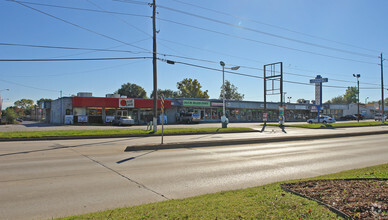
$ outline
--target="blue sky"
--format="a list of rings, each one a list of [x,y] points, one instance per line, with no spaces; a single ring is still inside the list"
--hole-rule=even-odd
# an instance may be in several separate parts
[[[237,65],[242,67],[235,73],[247,74],[254,77],[250,77],[226,73],[225,78],[233,83],[248,101],[263,101],[263,80],[255,76],[263,77],[263,65],[276,62],[283,62],[284,76],[284,90],[294,103],[299,98],[314,100],[314,86],[309,85],[309,80],[319,74],[330,79],[323,89],[324,101],[345,93],[346,87],[356,85],[356,79],[351,75],[355,73],[361,74],[360,83],[360,99],[363,103],[368,96],[370,101],[381,99],[379,55],[388,51],[387,39],[388,1],[382,0],[318,0],[314,1],[300,0],[233,1],[229,0],[196,1],[182,0],[157,0],[158,10],[157,21],[159,58],[172,60],[220,70],[219,61],[224,61],[228,67]],[[48,59],[61,58],[66,59],[122,57],[152,57],[152,25],[151,21],[152,9],[144,3],[151,2],[144,0],[73,0],[61,1],[57,0],[43,1],[32,0],[16,2],[2,0],[0,4],[0,59]],[[12,105],[16,101],[23,98],[37,100],[41,98],[58,99],[61,89],[65,97],[79,92],[92,92],[94,96],[101,97],[114,92],[123,84],[128,82],[137,84],[144,87],[149,97],[153,87],[152,59],[131,60],[46,62],[0,62],[0,89],[4,107]],[[185,78],[195,78],[200,82],[204,90],[208,90],[211,98],[218,98],[222,81],[222,72],[180,64],[170,65],[158,60],[158,88],[176,90],[176,83]],[[108,49],[117,51],[100,51],[38,48],[21,46],[12,46],[3,44],[19,44],[96,49]],[[74,8],[124,13],[127,15],[78,10]],[[269,101],[278,101],[280,96],[269,96]],[[69,7],[74,9],[44,6],[40,4]],[[387,85],[388,81],[386,76],[383,84]],[[39,12],[25,6],[41,10]]]

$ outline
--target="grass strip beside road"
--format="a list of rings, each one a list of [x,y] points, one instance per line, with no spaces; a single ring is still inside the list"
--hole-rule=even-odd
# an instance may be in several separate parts
[[[388,125],[388,121],[383,124],[382,122],[348,122],[346,123],[332,123],[324,124],[320,123],[310,124],[290,124],[288,125],[286,124],[283,126],[288,127],[308,128],[333,128],[352,127],[358,127],[371,126],[375,126]],[[267,126],[279,126],[279,124],[267,124]]]
[[[66,220],[79,219],[307,219],[343,219],[328,209],[317,203],[283,191],[278,184],[285,182],[280,182],[257,187],[240,190],[229,191],[205,195],[184,199],[166,201],[131,207],[115,209],[99,212],[76,216],[67,217]],[[346,171],[338,173],[321,176],[303,180],[330,179],[346,179],[369,178],[388,178],[388,164],[385,164],[376,166]],[[301,180],[294,180],[286,182],[295,182]]]
[[[161,135],[161,128],[155,134],[150,130],[144,130],[140,129],[132,130],[118,129],[116,130],[68,130],[46,131],[32,131],[10,132],[0,132],[0,139],[30,138],[58,137],[69,137],[92,136],[113,136],[126,136],[124,135],[133,136],[144,136]],[[248,128],[230,127],[232,128],[192,128],[164,129],[164,135],[171,135],[198,134],[205,133],[220,133],[237,132],[241,132],[254,131],[254,129]]]

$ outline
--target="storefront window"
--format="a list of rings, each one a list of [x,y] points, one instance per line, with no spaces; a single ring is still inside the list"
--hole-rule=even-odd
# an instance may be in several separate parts
[[[252,110],[247,110],[246,115],[247,118],[245,119],[248,121],[252,121],[253,117],[252,114]]]
[[[100,107],[99,109],[95,108],[88,108],[87,111],[87,115],[90,116],[101,116],[102,114],[102,110]]]
[[[86,115],[86,108],[74,107],[73,110],[74,116],[85,115]]]
[[[105,109],[105,112],[106,116],[115,116],[115,114],[116,110],[114,109]]]
[[[205,119],[207,120],[211,120],[212,118],[212,113],[211,109],[207,108],[206,110],[205,108]]]
[[[212,108],[211,110],[212,114],[212,118],[213,120],[217,120],[218,119],[217,110],[218,109]]]
[[[240,120],[246,121],[246,109],[242,109],[241,111],[240,109],[240,116],[241,114]]]

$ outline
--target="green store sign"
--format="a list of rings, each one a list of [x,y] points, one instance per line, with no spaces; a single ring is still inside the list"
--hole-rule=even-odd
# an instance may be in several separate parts
[[[206,107],[210,107],[210,101],[203,101],[187,100],[183,100],[183,106],[191,106]]]

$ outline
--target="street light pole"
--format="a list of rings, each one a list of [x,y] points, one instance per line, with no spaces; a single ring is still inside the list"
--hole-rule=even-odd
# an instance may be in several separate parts
[[[0,119],[1,121],[2,111],[1,113],[2,109],[2,105],[3,99],[1,97],[1,92],[4,91],[9,91],[9,89],[2,89],[4,90],[0,90]]]
[[[223,105],[223,114],[221,118],[222,126],[222,128],[227,128],[228,120],[226,116],[226,112],[225,97],[225,79],[224,75],[225,69],[225,63],[222,61],[220,61],[220,65],[222,66],[222,82],[223,80],[222,87]],[[233,70],[237,70],[241,67],[239,66],[233,66],[235,67],[227,68],[228,69]]]
[[[367,101],[369,98],[370,97],[366,97],[365,101],[365,105],[367,105]]]
[[[286,97],[289,99],[289,104],[292,97]]]
[[[360,74],[353,74],[353,76],[357,78],[357,121],[359,122],[360,115],[359,110],[359,82]]]

